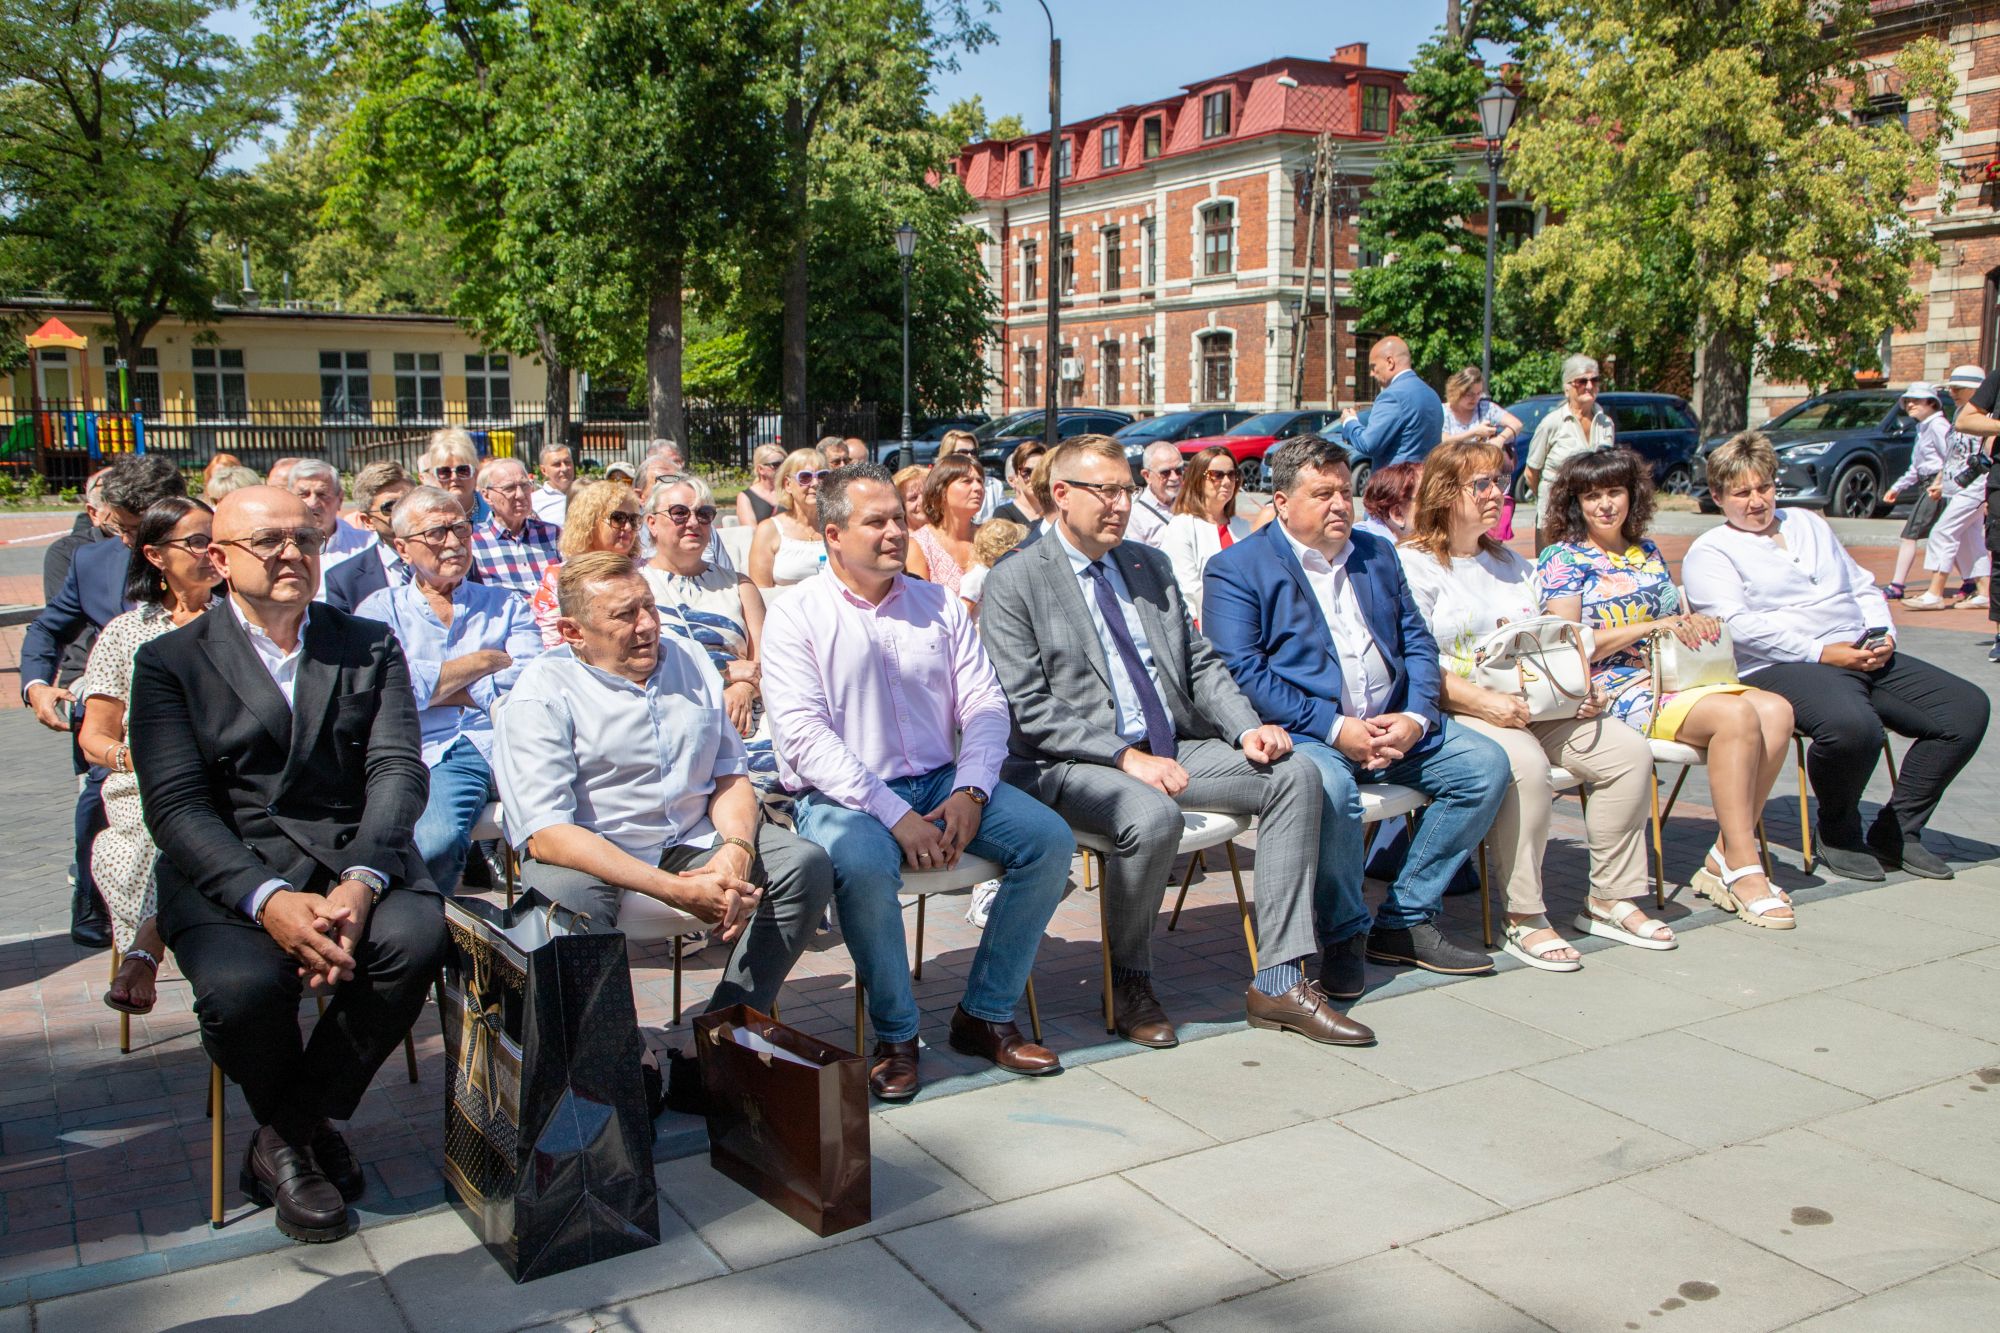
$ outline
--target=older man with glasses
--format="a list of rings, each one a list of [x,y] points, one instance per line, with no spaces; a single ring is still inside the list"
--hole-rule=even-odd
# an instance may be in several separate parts
[[[421,729],[423,759],[431,773],[427,802],[412,839],[433,881],[446,893],[457,886],[480,811],[497,795],[492,769],[492,706],[511,687],[525,662],[542,652],[542,641],[526,600],[506,590],[469,581],[471,525],[448,492],[423,485],[406,495],[393,512],[394,545],[414,576],[410,581],[373,592],[356,610],[360,616],[388,623],[404,650]]]
[[[524,465],[514,458],[490,459],[479,469],[478,490],[491,508],[491,517],[483,522],[473,520],[472,558],[482,583],[529,597],[541,586],[546,569],[560,563],[560,529],[536,517],[532,511],[533,484]]]
[[[1523,480],[1526,487],[1537,492],[1536,515],[1536,550],[1555,540],[1556,525],[1547,512],[1554,481],[1564,462],[1575,455],[1615,446],[1615,427],[1612,419],[1597,402],[1603,379],[1599,365],[1593,358],[1579,354],[1566,358],[1561,371],[1565,402],[1548,413],[1538,425],[1530,443]]]
[[[291,470],[285,487],[304,502],[313,521],[319,525],[326,539],[321,551],[322,576],[373,544],[375,539],[371,532],[345,521],[342,515],[345,497],[339,471],[329,463],[315,459],[301,459]]]
[[[1186,459],[1176,443],[1156,440],[1143,453],[1141,473],[1146,487],[1135,496],[1125,539],[1158,548],[1167,525],[1172,521],[1175,502],[1182,491],[1186,468]]]

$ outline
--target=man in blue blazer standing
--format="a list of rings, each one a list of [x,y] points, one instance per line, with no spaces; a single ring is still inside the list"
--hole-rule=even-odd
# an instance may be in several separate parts
[[[1450,721],[1440,711],[1441,680],[1437,649],[1390,544],[1352,529],[1353,499],[1348,457],[1338,445],[1308,435],[1286,443],[1273,457],[1275,521],[1212,558],[1206,570],[1201,624],[1260,717],[1292,732],[1296,751],[1319,768],[1324,793],[1314,902],[1323,991],[1335,999],[1355,998],[1364,987],[1364,959],[1451,974],[1490,972],[1490,957],[1449,940],[1436,925],[1445,888],[1488,829],[1510,781],[1508,760],[1498,745]],[[1361,786],[1381,781],[1412,787],[1433,797],[1415,832],[1408,856],[1372,926],[1362,892],[1365,833],[1361,819]]]
[[[1443,411],[1441,396],[1414,372],[1407,343],[1394,335],[1381,338],[1372,347],[1368,365],[1376,383],[1384,385],[1372,405],[1369,421],[1363,426],[1351,407],[1342,414],[1342,433],[1350,452],[1380,467],[1403,462],[1421,462],[1442,439]]]

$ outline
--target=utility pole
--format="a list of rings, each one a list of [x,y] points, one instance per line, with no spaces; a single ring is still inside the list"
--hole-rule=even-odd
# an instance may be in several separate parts
[[[1046,0],[1038,0],[1048,21],[1050,36],[1049,55],[1050,63],[1049,86],[1051,129],[1049,147],[1049,220],[1048,224],[1049,286],[1046,331],[1047,346],[1044,362],[1045,445],[1052,452],[1058,443],[1057,419],[1060,366],[1060,308],[1062,296],[1061,247],[1061,170],[1061,47]]]

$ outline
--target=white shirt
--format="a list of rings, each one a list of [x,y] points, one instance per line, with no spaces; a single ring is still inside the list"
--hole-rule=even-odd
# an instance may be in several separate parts
[[[1740,674],[1747,677],[1765,665],[1818,662],[1826,645],[1855,643],[1871,627],[1893,628],[1886,601],[1870,575],[1853,560],[1822,516],[1804,508],[1779,509],[1777,528],[1786,543],[1782,550],[1770,534],[1754,535],[1726,525],[1712,528],[1694,542],[1681,564],[1686,595],[1691,609],[1723,619],[1731,631]]]
[[[1331,561],[1316,549],[1302,544],[1280,524],[1279,528],[1296,556],[1329,628],[1341,666],[1341,708],[1343,715],[1365,720],[1382,715],[1393,691],[1393,676],[1367,622],[1346,566],[1354,548],[1350,540]],[[1418,725],[1420,735],[1428,730],[1428,720],[1413,711],[1403,713]],[[1338,725],[1327,740],[1331,745],[1338,736]]]
[[[1541,615],[1534,565],[1521,556],[1504,548],[1498,556],[1484,549],[1469,557],[1456,557],[1444,563],[1428,551],[1411,546],[1398,547],[1398,555],[1413,596],[1439,647],[1439,658],[1442,669],[1469,679],[1473,673],[1473,654],[1484,638],[1502,625]]]
[[[566,519],[568,495],[545,482],[538,486],[531,495],[531,506],[536,516],[545,522],[561,527]]]
[[[595,832],[645,864],[657,865],[666,849],[677,846],[710,847],[717,838],[707,810],[720,778],[748,773],[745,745],[723,709],[721,680],[702,648],[676,634],[660,636],[658,664],[644,687],[586,664],[565,644],[531,661],[495,713],[494,773],[504,807],[506,832],[518,850],[542,829],[570,823]]]
[[[1094,577],[1085,572],[1092,561],[1070,543],[1058,527],[1051,531],[1068,558],[1107,665],[1110,684],[1117,707],[1116,734],[1130,745],[1147,740],[1145,719],[1134,688],[1098,602]],[[1108,554],[1103,562],[1109,571],[1109,582],[1126,626],[1164,707],[1164,692],[1159,689],[1156,664],[1131,594],[1118,567]]]
[[[379,539],[374,530],[361,528],[349,522],[343,517],[338,523],[321,551],[321,576],[337,565],[377,544]]]
[[[1134,498],[1124,539],[1159,548],[1164,530],[1173,517],[1169,507],[1157,499],[1149,488]]]
[[[1199,623],[1202,617],[1205,564],[1223,549],[1218,525],[1192,514],[1176,514],[1164,528],[1156,544],[1169,558],[1189,613]],[[1248,520],[1233,514],[1227,519],[1232,544],[1251,535],[1252,530]]]

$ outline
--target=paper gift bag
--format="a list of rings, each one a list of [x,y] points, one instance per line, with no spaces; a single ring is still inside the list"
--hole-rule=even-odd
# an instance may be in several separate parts
[[[873,1216],[866,1060],[797,1031],[749,1007],[741,1005],[694,1019],[697,1050],[707,1102],[712,1166],[818,1234],[825,1237],[865,1223]]]

